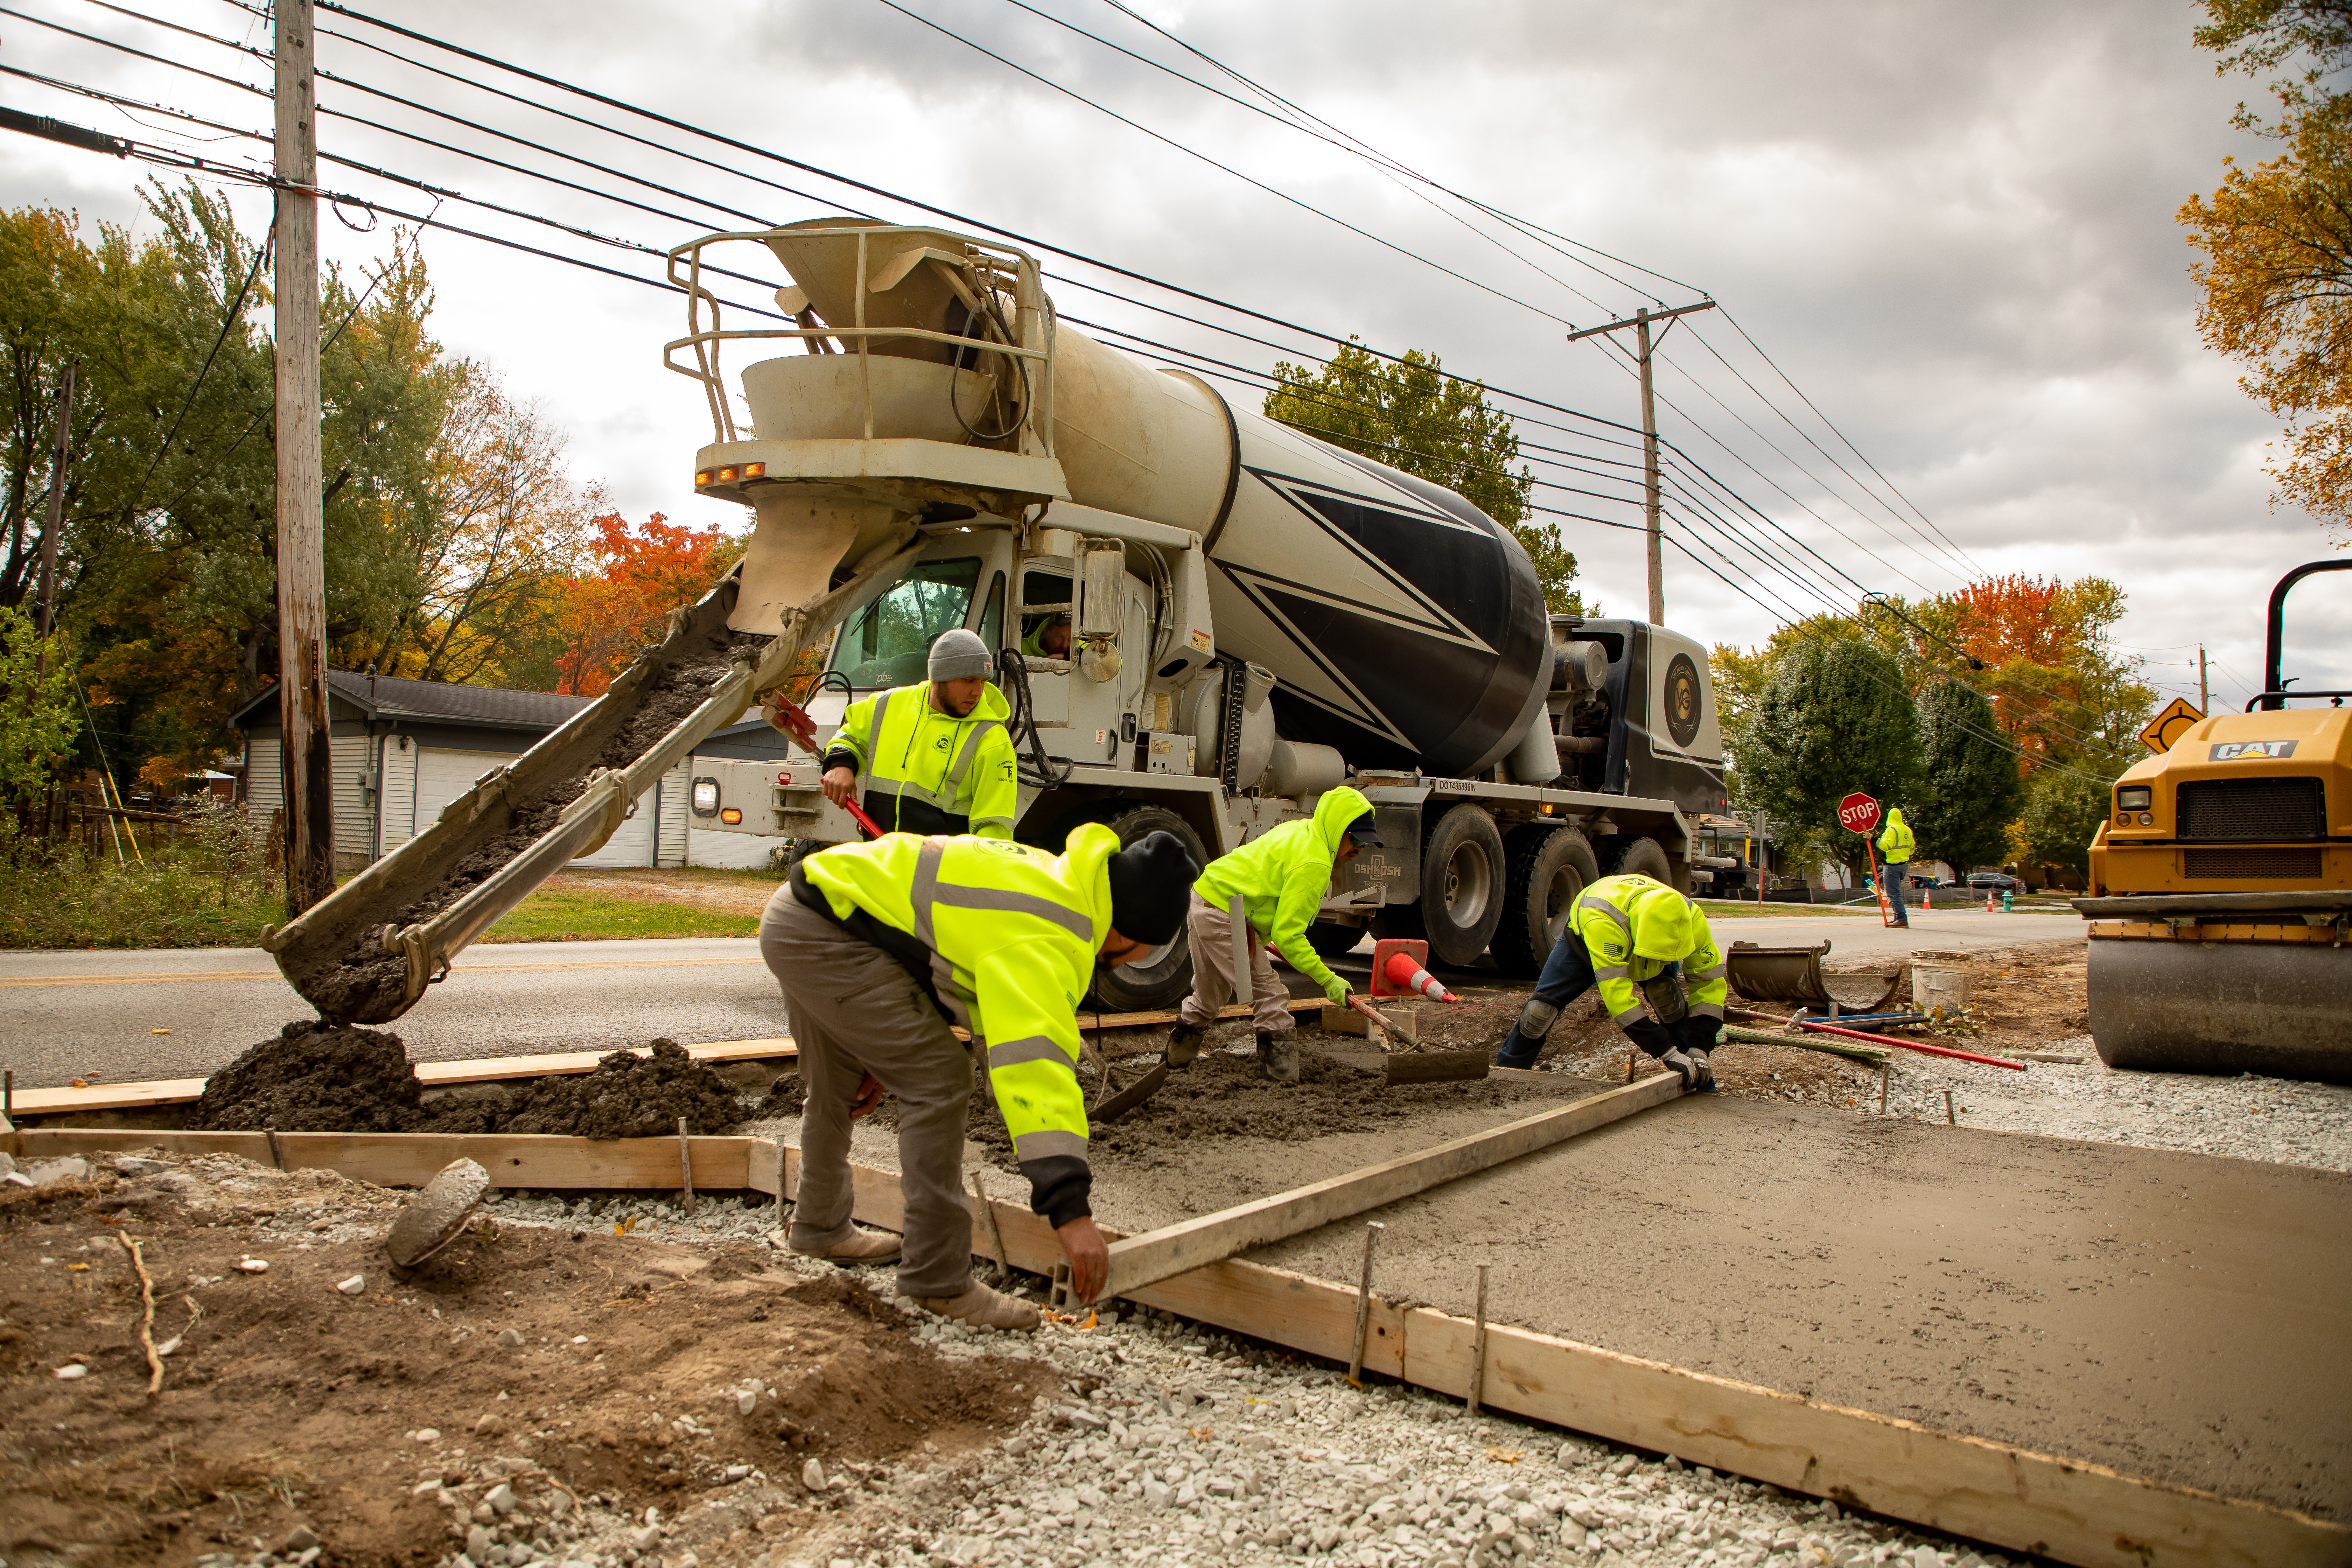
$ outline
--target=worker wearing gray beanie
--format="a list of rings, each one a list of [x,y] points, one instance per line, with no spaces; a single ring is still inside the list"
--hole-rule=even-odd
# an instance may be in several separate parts
[[[985,640],[971,631],[956,627],[938,637],[925,659],[928,679],[875,693],[851,704],[825,750],[822,786],[827,798],[839,805],[858,793],[863,810],[886,831],[1012,838],[1017,805],[1017,765],[1008,726],[1010,705],[988,678],[992,661]]]
[[[941,682],[986,677],[992,664],[985,642],[972,631],[958,628],[943,633],[933,644],[929,653],[927,673],[931,682]]]

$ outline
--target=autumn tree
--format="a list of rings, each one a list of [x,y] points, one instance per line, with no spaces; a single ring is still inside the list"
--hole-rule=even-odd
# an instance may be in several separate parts
[[[1400,362],[1380,358],[1351,339],[1319,370],[1279,361],[1273,369],[1278,386],[1265,395],[1264,414],[1336,446],[1458,492],[1508,529],[1530,556],[1551,614],[1585,614],[1574,581],[1579,568],[1557,525],[1535,521],[1531,502],[1534,477],[1519,461],[1519,442],[1510,417],[1487,405],[1484,386],[1444,374],[1439,358],[1410,350]]]
[[[714,526],[700,530],[670,523],[656,511],[645,523],[634,526],[615,512],[593,519],[589,551],[599,569],[563,583],[553,604],[555,637],[549,654],[554,689],[581,696],[600,696],[642,647],[659,641],[667,612],[700,598],[741,555],[747,540]]]
[[[2269,83],[2278,113],[2268,120],[2240,103],[2234,123],[2278,143],[2280,155],[2248,167],[2225,158],[2222,184],[2210,197],[2191,196],[2177,216],[2205,259],[2189,269],[2203,291],[2198,323],[2207,344],[2251,367],[2240,386],[2285,421],[2285,447],[2266,463],[2275,485],[2272,502],[2296,505],[2338,529],[2352,528],[2352,99],[2327,82],[2352,64],[2352,6],[2342,0],[2204,0],[2209,20],[2193,34],[2196,43],[2221,55],[2215,70],[2258,75],[2287,68]]]

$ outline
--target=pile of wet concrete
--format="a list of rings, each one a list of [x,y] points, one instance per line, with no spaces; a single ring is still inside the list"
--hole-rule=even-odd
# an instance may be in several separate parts
[[[604,1139],[674,1134],[682,1117],[691,1133],[709,1135],[729,1132],[756,1113],[721,1076],[669,1038],[654,1039],[646,1055],[621,1049],[604,1057],[592,1072],[512,1084],[479,1084],[430,1093],[415,1073],[399,1037],[387,1032],[308,1020],[288,1024],[277,1037],[259,1042],[208,1079],[187,1124],[194,1131],[243,1131],[551,1134]]]

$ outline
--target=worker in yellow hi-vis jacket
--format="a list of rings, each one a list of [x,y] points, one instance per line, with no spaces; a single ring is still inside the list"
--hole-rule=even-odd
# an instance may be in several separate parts
[[[1726,964],[1703,912],[1685,895],[1643,874],[1605,876],[1582,890],[1528,1000],[1497,1053],[1497,1066],[1532,1068],[1552,1023],[1568,1002],[1595,987],[1612,1019],[1633,1045],[1678,1073],[1688,1089],[1713,1089],[1710,1053],[1723,1025],[1727,991]]]
[[[900,835],[820,850],[794,865],[761,921],[761,952],[791,1005],[804,1092],[799,1188],[787,1243],[798,1253],[845,1261],[898,1258],[898,1290],[929,1310],[979,1325],[1034,1329],[1037,1312],[971,1279],[971,1220],[960,1173],[973,1067],[949,1025],[963,1027],[984,1056],[995,1098],[1031,1187],[1031,1208],[1055,1226],[1079,1300],[1093,1300],[1107,1281],[1108,1248],[1091,1219],[1087,1121],[1075,1069],[1080,1051],[1075,1012],[1097,968],[1125,963],[1177,935],[1196,867],[1177,837],[1155,832],[1123,850],[1111,828],[1088,824],[1074,830],[1062,855],[996,838]],[[898,1096],[904,1241],[853,1228],[849,1129],[887,1092]]]
[[[971,834],[1009,840],[1013,836],[1018,788],[1015,754],[1007,726],[1011,710],[1003,694],[989,681],[990,654],[983,641],[971,631],[953,629],[940,637],[928,653],[927,681],[887,690],[850,705],[825,752],[822,788],[836,805],[845,801],[863,780],[861,806],[886,830],[934,834]]]
[[[1903,886],[1916,847],[1916,837],[1906,821],[1901,807],[1890,807],[1887,813],[1885,826],[1876,842],[1882,862],[1882,884],[1888,895],[1895,925],[1904,928],[1909,926]]]

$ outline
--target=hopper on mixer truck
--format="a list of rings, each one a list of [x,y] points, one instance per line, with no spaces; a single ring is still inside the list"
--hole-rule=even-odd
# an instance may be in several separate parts
[[[2095,1048],[2112,1068],[2263,1075],[2352,1082],[2352,710],[2284,708],[2289,695],[2342,700],[2339,692],[2288,693],[2280,676],[2282,605],[2288,588],[2311,572],[2352,569],[2352,561],[2304,566],[2282,579],[2272,595],[2266,688],[2240,713],[2208,716],[2189,726],[2164,752],[2137,762],[2114,783],[2110,808],[2089,849],[2092,896],[2073,901],[2088,919],[2088,1015]]]
[[[1353,946],[1367,929],[1426,937],[1438,959],[1462,965],[1489,952],[1508,973],[1536,973],[1583,884],[1614,869],[1643,871],[1686,890],[1715,874],[1693,861],[1697,815],[1725,805],[1720,728],[1700,643],[1643,622],[1548,616],[1531,563],[1512,533],[1456,493],[1231,405],[1202,377],[1147,365],[1057,321],[1025,254],[970,237],[839,218],[701,238],[673,252],[673,274],[689,291],[689,334],[669,345],[670,363],[706,386],[715,437],[695,461],[698,489],[751,507],[757,518],[731,626],[756,634],[775,605],[802,603],[852,561],[908,540],[915,552],[891,582],[840,626],[809,710],[826,735],[856,697],[919,679],[929,642],[952,626],[976,631],[996,653],[1022,766],[1016,837],[1053,848],[1080,822],[1108,822],[1127,840],[1165,828],[1203,864],[1349,783],[1373,801],[1387,849],[1360,856],[1336,877],[1312,938],[1328,952]],[[735,765],[719,782],[748,831],[826,843],[855,838],[853,825],[821,795],[817,756],[796,754],[782,766]],[[704,250],[725,242],[763,246],[790,274],[780,294],[798,325],[724,328],[701,281]],[[1163,1007],[1189,988],[1189,951],[1181,941],[1101,981],[1106,1006]],[[719,356],[761,338],[801,341],[810,351],[753,361],[730,384]],[[1064,657],[1044,653],[1038,632],[1064,616],[1073,627]]]

